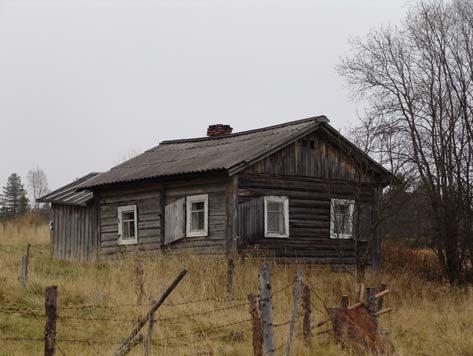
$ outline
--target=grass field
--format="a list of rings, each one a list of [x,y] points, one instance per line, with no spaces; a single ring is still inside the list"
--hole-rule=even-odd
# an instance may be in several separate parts
[[[0,355],[41,355],[44,320],[44,288],[49,285],[58,285],[58,355],[110,355],[115,347],[115,343],[128,334],[137,318],[143,314],[150,300],[157,297],[184,267],[190,271],[156,315],[157,319],[153,334],[155,355],[252,355],[249,315],[246,296],[250,292],[257,292],[257,272],[260,261],[249,260],[237,261],[235,271],[234,298],[233,302],[211,301],[197,301],[208,298],[225,298],[226,260],[206,257],[149,255],[143,257],[146,299],[143,306],[137,306],[133,257],[123,257],[110,261],[94,263],[65,262],[49,259],[49,234],[46,224],[32,217],[0,226]],[[453,289],[440,280],[432,255],[424,251],[415,251],[387,245],[384,268],[377,281],[373,276],[367,275],[367,284],[385,282],[392,291],[385,303],[395,311],[381,317],[381,327],[387,330],[398,355],[473,355],[473,300],[472,289]],[[304,282],[312,286],[318,297],[313,296],[313,323],[324,319],[323,303],[329,306],[337,305],[342,294],[353,294],[354,276],[349,272],[336,272],[320,267],[305,267]],[[283,290],[274,294],[274,317],[276,325],[288,320],[292,295],[291,288],[285,288],[294,278],[298,265],[272,265],[273,291]],[[315,335],[311,349],[304,346],[299,335],[296,336],[292,355],[349,355],[351,351],[342,349],[329,335]],[[32,243],[29,288],[23,290],[18,281],[20,261],[27,242]],[[275,327],[275,346],[282,345],[287,335],[288,325]],[[131,354],[143,355],[143,347],[139,344]],[[302,321],[298,320],[296,333],[300,333]]]

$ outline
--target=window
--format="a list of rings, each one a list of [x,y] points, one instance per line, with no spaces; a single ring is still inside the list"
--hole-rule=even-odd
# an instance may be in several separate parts
[[[119,227],[118,229],[119,233],[119,244],[136,244],[138,235],[137,230],[137,214],[136,205],[118,207]]]
[[[267,196],[269,197],[264,197],[264,216],[265,237],[272,237],[285,238],[289,237],[289,202],[287,197]]]
[[[331,229],[330,238],[337,238],[348,239],[352,238],[353,230],[353,216],[355,201],[353,200],[335,199],[331,199]]]
[[[186,202],[186,218],[187,222],[186,235],[187,237],[208,236],[208,194],[203,194],[205,195],[188,196]]]

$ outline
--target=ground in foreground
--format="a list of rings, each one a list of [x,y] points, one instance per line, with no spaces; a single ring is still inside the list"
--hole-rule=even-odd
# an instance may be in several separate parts
[[[153,333],[155,355],[248,355],[252,354],[250,316],[248,311],[247,293],[257,293],[257,277],[259,261],[250,260],[236,262],[233,301],[220,301],[226,298],[226,260],[222,258],[147,255],[142,258],[145,278],[145,298],[142,305],[137,305],[135,261],[134,257],[123,257],[111,261],[95,263],[64,262],[50,259],[46,226],[39,226],[29,240],[32,241],[30,275],[28,288],[23,290],[18,281],[19,268],[26,241],[14,238],[15,232],[24,237],[20,230],[8,232],[10,239],[0,232],[0,355],[28,355],[41,353],[44,322],[44,288],[50,285],[58,285],[58,354],[72,355],[111,354],[117,342],[129,333],[138,317],[143,315],[151,299],[155,299],[184,267],[190,271],[156,315],[157,320]],[[452,289],[440,281],[430,281],[401,266],[394,268],[393,258],[404,264],[402,253],[388,255],[389,272],[383,272],[378,277],[368,276],[368,283],[385,282],[392,291],[385,303],[395,310],[381,318],[381,327],[387,331],[399,355],[473,355],[473,297],[470,289]],[[355,277],[349,272],[336,272],[320,267],[305,267],[304,282],[314,290],[312,324],[325,318],[324,306],[338,305],[342,294],[352,295]],[[274,298],[275,346],[280,347],[286,339],[292,294],[291,284],[299,265],[272,265]],[[305,347],[301,338],[301,320],[298,320],[292,355],[342,355],[351,353],[339,347],[329,335],[314,335],[312,347]],[[143,355],[143,346],[139,345],[132,354]]]

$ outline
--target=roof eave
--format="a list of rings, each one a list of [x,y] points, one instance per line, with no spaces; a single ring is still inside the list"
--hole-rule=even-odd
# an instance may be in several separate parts
[[[371,157],[365,152],[346,138],[336,129],[329,125],[324,125],[325,130],[326,129],[339,138],[353,149],[358,152],[374,167],[386,178],[385,181],[390,182],[397,179],[397,177],[387,169]],[[389,183],[385,184],[389,186]]]
[[[265,158],[305,136],[317,130],[322,126],[335,135],[340,138],[353,149],[357,152],[361,153],[367,160],[371,166],[372,166],[384,177],[379,183],[384,187],[389,185],[394,181],[398,180],[398,178],[388,170],[372,158],[366,153],[342,135],[335,129],[332,126],[328,125],[329,121],[327,118],[323,117],[320,121],[311,126],[277,146],[249,161],[242,162],[232,167],[228,168],[229,176],[235,175],[252,165]]]
[[[141,178],[132,179],[128,180],[124,180],[102,183],[91,185],[86,185],[82,186],[82,184],[77,187],[77,191],[81,191],[88,190],[92,191],[104,187],[116,185],[129,184],[140,183],[144,181],[152,180],[158,182],[161,180],[165,180],[170,178],[174,178],[183,176],[208,174],[217,172],[221,172],[228,173],[228,169],[221,167],[223,168],[206,169],[208,170],[186,172],[173,174],[163,175],[159,175]]]

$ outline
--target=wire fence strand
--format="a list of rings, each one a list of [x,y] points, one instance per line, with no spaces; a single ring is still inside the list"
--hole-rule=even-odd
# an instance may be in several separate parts
[[[210,340],[228,339],[235,340],[243,340],[244,335],[251,332],[253,328],[242,325],[251,322],[251,317],[222,323],[215,323],[207,327],[199,327],[158,339],[151,343],[158,347],[186,347],[203,343]],[[79,305],[67,305],[57,309],[57,320],[71,320],[89,322],[109,322],[136,323],[139,318],[104,316],[95,316],[100,309],[109,310],[113,315],[117,309],[126,308],[134,308],[133,313],[140,314],[149,306],[138,304],[83,304]],[[185,300],[180,302],[163,304],[162,308],[169,308],[207,303],[222,303],[228,305],[216,306],[212,309],[204,310],[182,314],[177,314],[170,316],[163,316],[155,319],[156,322],[163,322],[163,326],[176,325],[171,322],[175,320],[189,323],[194,317],[203,316],[248,307],[247,296],[230,299],[206,298]],[[96,347],[100,345],[112,346],[120,344],[121,340],[104,340],[57,337],[56,344],[58,351],[64,356],[66,355],[59,344],[81,344],[93,347],[96,353],[100,354]],[[44,328],[41,318],[45,318],[44,311],[34,311],[34,307],[30,309],[17,305],[4,305],[0,310],[0,314],[11,315],[19,315],[23,317],[34,318]],[[44,342],[43,338],[7,335],[0,335],[0,339],[9,342]],[[283,294],[286,290],[293,287],[295,281],[291,282],[272,292],[271,297],[276,297]],[[290,320],[272,324],[275,329],[290,324]],[[85,315],[70,315],[76,310]],[[276,347],[273,351],[281,349],[285,344]],[[256,298],[261,301],[259,294]],[[298,312],[297,317],[302,316]]]

